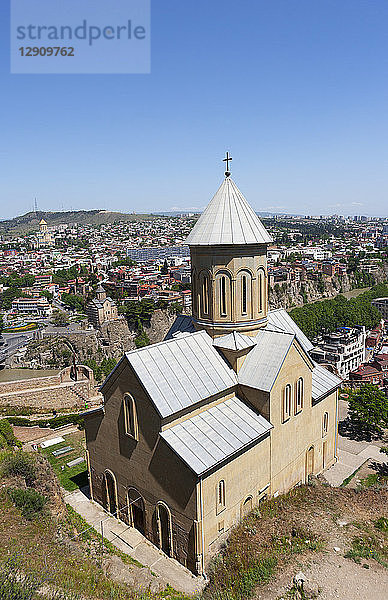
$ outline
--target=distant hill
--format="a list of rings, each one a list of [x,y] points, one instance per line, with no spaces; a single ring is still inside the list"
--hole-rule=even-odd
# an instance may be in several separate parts
[[[142,220],[150,220],[158,218],[158,215],[152,214],[132,214],[100,210],[82,211],[50,212],[40,211],[27,213],[9,220],[0,221],[0,235],[15,234],[21,234],[31,232],[37,230],[41,219],[45,219],[49,226],[61,224],[70,224],[74,223],[81,224],[90,224],[94,225],[112,223],[121,221],[124,222],[130,222]]]

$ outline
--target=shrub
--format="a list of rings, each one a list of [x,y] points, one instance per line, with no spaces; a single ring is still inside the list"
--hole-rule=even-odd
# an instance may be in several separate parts
[[[2,463],[1,468],[3,475],[8,476],[14,475],[23,477],[28,485],[31,485],[36,478],[36,471],[33,457],[21,451],[18,451],[7,456]]]
[[[16,507],[20,509],[23,516],[30,520],[39,515],[42,511],[47,501],[46,498],[35,490],[30,488],[27,489],[13,488],[8,489],[8,495]]]
[[[0,444],[4,443],[3,440],[4,438],[5,444],[3,447],[11,447],[16,445],[20,447],[21,443],[17,439],[14,434],[10,422],[6,419],[2,419],[0,422]]]

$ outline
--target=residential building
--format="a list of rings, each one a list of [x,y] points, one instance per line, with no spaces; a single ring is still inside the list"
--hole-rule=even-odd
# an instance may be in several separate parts
[[[341,327],[335,332],[322,335],[316,341],[316,345],[311,353],[312,358],[318,363],[330,365],[333,372],[343,379],[347,379],[350,372],[358,368],[365,360],[365,347],[366,333],[364,327],[356,327],[352,328],[346,327]]]

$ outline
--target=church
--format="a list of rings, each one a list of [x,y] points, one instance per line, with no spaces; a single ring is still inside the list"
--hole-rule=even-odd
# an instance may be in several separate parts
[[[105,405],[84,414],[91,497],[121,520],[136,528],[165,553],[179,561],[196,574],[205,574],[209,562],[236,523],[266,499],[284,493],[331,466],[336,461],[338,390],[341,380],[311,359],[312,344],[283,309],[268,311],[267,248],[271,237],[232,179],[228,167],[223,182],[187,238],[191,254],[192,278],[192,316],[178,316],[163,342],[126,353],[101,386]]]

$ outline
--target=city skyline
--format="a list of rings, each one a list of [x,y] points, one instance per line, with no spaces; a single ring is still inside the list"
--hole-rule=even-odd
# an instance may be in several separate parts
[[[131,212],[201,211],[210,200],[209,190],[216,190],[223,178],[225,150],[233,155],[232,176],[256,211],[289,214],[329,214],[387,216],[387,72],[386,3],[330,2],[312,4],[302,1],[292,6],[285,2],[265,3],[200,2],[196,4],[198,23],[194,28],[191,8],[173,0],[166,5],[152,5],[152,66],[150,75],[9,75],[9,8],[2,6],[0,77],[2,88],[0,125],[2,133],[0,158],[3,174],[0,186],[1,220],[32,211],[35,196],[42,211],[98,209]]]

